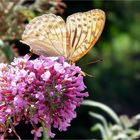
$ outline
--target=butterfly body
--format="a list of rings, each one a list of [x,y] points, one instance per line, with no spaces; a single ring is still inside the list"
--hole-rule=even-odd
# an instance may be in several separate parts
[[[81,12],[70,15],[67,19],[66,22],[59,16],[57,16],[53,14],[47,14],[37,17],[30,22],[26,27],[24,32],[23,33],[22,38],[22,42],[30,46],[32,52],[39,55],[54,56],[64,56],[69,62],[73,62],[74,63],[86,54],[94,45],[98,39],[103,29],[105,21],[105,15],[103,11],[98,9],[96,9],[86,12]]]

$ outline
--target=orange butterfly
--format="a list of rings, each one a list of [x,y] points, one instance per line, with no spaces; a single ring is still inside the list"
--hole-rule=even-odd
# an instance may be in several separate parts
[[[57,16],[53,14],[47,14],[34,18],[26,27],[24,32],[23,33],[22,38],[22,42],[30,46],[32,52],[39,55],[54,56],[64,56],[70,63],[74,63],[86,54],[94,45],[98,39],[103,29],[105,21],[105,14],[102,10],[96,9],[86,12],[81,12],[70,15],[67,19],[66,22],[59,16]]]

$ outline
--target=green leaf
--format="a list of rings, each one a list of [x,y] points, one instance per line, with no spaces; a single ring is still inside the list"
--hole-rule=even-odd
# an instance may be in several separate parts
[[[121,125],[120,119],[119,118],[115,112],[110,108],[104,104],[94,101],[88,100],[86,100],[81,104],[95,107],[97,107],[104,111],[108,114],[111,116],[109,117],[113,117],[112,118],[117,124]]]
[[[117,136],[113,136],[112,140],[133,140],[129,138],[126,134],[122,132],[121,134],[120,132]]]
[[[99,119],[102,123],[103,124],[103,128],[105,133],[104,134],[104,138],[105,136],[110,137],[111,135],[111,131],[109,129],[106,119],[101,115],[96,113],[90,112],[88,113],[95,118]]]
[[[12,61],[14,57],[14,53],[13,52],[7,44],[5,44],[0,38],[0,48],[5,55],[9,63],[10,62]]]
[[[93,131],[97,131],[98,129],[101,133],[103,139],[106,140],[106,133],[102,124],[99,123],[95,125],[90,129]]]
[[[140,130],[137,130],[136,133],[134,133],[131,137],[131,139],[139,139],[140,137]]]
[[[103,125],[105,128],[108,127],[107,124],[107,122],[105,118],[101,115],[96,113],[90,112],[89,113],[90,115],[95,118],[101,121]]]
[[[132,129],[128,129],[124,132],[128,135],[133,135],[137,133],[137,130]]]

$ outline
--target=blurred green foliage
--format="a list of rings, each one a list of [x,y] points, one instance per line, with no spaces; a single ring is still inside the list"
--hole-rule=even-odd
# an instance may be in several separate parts
[[[98,1],[94,0],[93,3],[94,8],[99,8],[104,10],[106,14],[106,22],[104,30],[99,40],[93,49],[89,53],[80,63],[81,65],[93,59],[102,59],[103,61],[94,65],[88,66],[85,70],[91,74],[95,76],[92,78],[86,77],[86,81],[87,85],[90,95],[90,99],[96,100],[104,102],[113,108],[117,113],[121,114],[125,113],[131,115],[139,112],[140,100],[139,90],[140,76],[140,29],[139,27],[140,23],[140,14],[139,10],[140,6],[140,2],[136,1],[106,1],[102,0]]]

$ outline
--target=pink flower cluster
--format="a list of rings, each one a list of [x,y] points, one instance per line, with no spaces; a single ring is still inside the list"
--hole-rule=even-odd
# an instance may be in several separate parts
[[[68,126],[69,126],[72,119],[76,117],[76,113],[75,111],[76,107],[80,105],[83,100],[83,98],[88,96],[88,94],[85,90],[85,86],[83,81],[83,77],[80,73],[81,71],[79,67],[71,65],[66,62],[63,57],[45,57],[41,56],[34,60],[28,60],[31,58],[27,55],[22,58],[15,58],[11,65],[5,64],[0,64],[0,124],[5,124],[5,127],[10,127],[9,123],[12,122],[13,126],[15,126],[19,124],[22,119],[26,120],[26,122],[30,122],[34,128],[31,132],[36,138],[42,136],[42,131],[43,131],[42,127],[37,128],[38,124],[42,124],[47,128],[46,137],[54,137],[55,134],[51,132],[52,127],[57,128],[61,131],[66,131]]]

